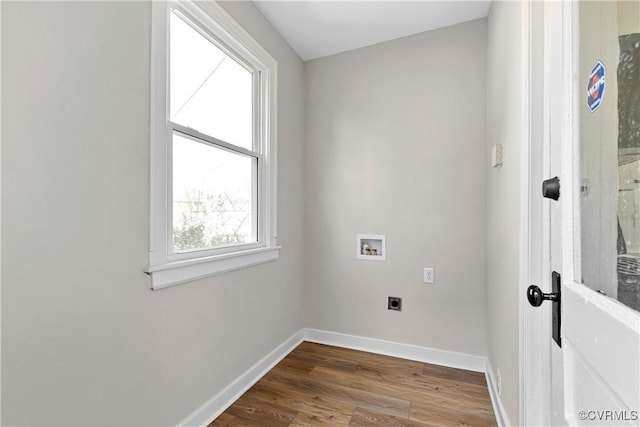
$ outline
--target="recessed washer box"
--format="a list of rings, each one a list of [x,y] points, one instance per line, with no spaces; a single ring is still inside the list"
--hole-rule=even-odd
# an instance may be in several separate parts
[[[371,260],[384,261],[386,258],[386,239],[385,235],[365,234],[357,234],[357,244],[356,251],[357,259]]]

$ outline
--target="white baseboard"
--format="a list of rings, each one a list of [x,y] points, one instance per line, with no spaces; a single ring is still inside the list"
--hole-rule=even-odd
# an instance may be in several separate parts
[[[207,426],[248,390],[252,386],[303,341],[304,330],[300,330],[249,369],[219,393],[208,401],[188,417],[178,424],[179,427],[202,426]]]
[[[487,359],[483,357],[382,340],[313,329],[301,329],[216,395],[178,424],[179,427],[204,426],[209,424],[230,406],[252,386],[302,342],[306,341],[363,351],[427,363],[479,372],[486,372],[491,399],[499,426],[501,427],[510,425],[502,404],[498,396],[492,371]]]
[[[319,330],[313,329],[305,329],[303,339],[307,341],[374,353],[427,363],[479,372],[485,372],[486,364],[486,357],[477,356],[395,342]]]
[[[509,420],[508,416],[502,403],[501,397],[498,391],[497,383],[493,369],[489,360],[486,358],[486,365],[485,374],[489,393],[495,414],[498,427],[507,427],[512,425]]]

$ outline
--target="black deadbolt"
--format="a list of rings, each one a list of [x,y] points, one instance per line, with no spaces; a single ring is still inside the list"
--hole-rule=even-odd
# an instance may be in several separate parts
[[[543,181],[542,186],[542,193],[543,197],[555,200],[558,200],[560,196],[560,181],[557,176]]]

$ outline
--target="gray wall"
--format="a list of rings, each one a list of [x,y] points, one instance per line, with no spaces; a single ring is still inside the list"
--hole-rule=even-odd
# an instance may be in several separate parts
[[[488,168],[492,144],[503,144],[503,168],[489,170],[486,183],[487,205],[486,290],[487,302],[489,359],[494,369],[501,371],[502,399],[510,421],[517,424],[519,419],[519,302],[520,204],[520,149],[524,142],[522,133],[525,125],[522,120],[524,100],[522,59],[527,53],[527,45],[522,42],[522,28],[526,28],[522,12],[527,3],[493,1],[487,23],[487,103],[486,146],[483,152],[483,160]]]
[[[305,291],[307,322],[309,327],[477,355],[486,355],[485,298],[485,140],[485,20],[478,20],[304,63],[307,89],[306,116]],[[356,233],[386,234],[387,257],[385,262],[356,259]],[[403,312],[387,311],[387,296],[403,297]],[[435,267],[436,285],[423,284],[423,267]]]
[[[147,261],[149,218],[149,62],[150,4],[145,2],[61,3],[2,2],[2,247],[2,425],[174,425],[303,326],[301,306],[303,251],[303,64],[250,2],[224,5],[232,15],[279,61],[279,240],[283,247],[279,261],[152,293],[142,270]]]
[[[225,2],[221,5],[279,61],[279,240],[283,246],[279,261],[151,293],[142,270],[147,261],[149,217],[149,52],[150,6],[147,2],[2,3],[2,279],[2,425],[174,425],[303,326],[477,355],[488,355],[494,367],[502,371],[503,400],[511,420],[518,420],[518,278],[520,85],[520,4],[495,1],[488,21],[480,20],[357,50],[303,64],[250,2]],[[355,260],[355,236],[358,232],[387,234],[387,261],[381,262]],[[490,145],[504,143],[504,168],[489,169]],[[403,296],[403,312],[386,311],[386,296]],[[436,285],[422,284],[422,267],[435,267]]]

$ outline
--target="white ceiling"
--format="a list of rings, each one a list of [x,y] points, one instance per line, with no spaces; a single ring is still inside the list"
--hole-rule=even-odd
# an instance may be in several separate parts
[[[456,0],[442,1],[321,1],[280,1],[254,0],[255,4],[304,61],[362,47],[487,16],[490,5],[490,0],[460,1]]]

